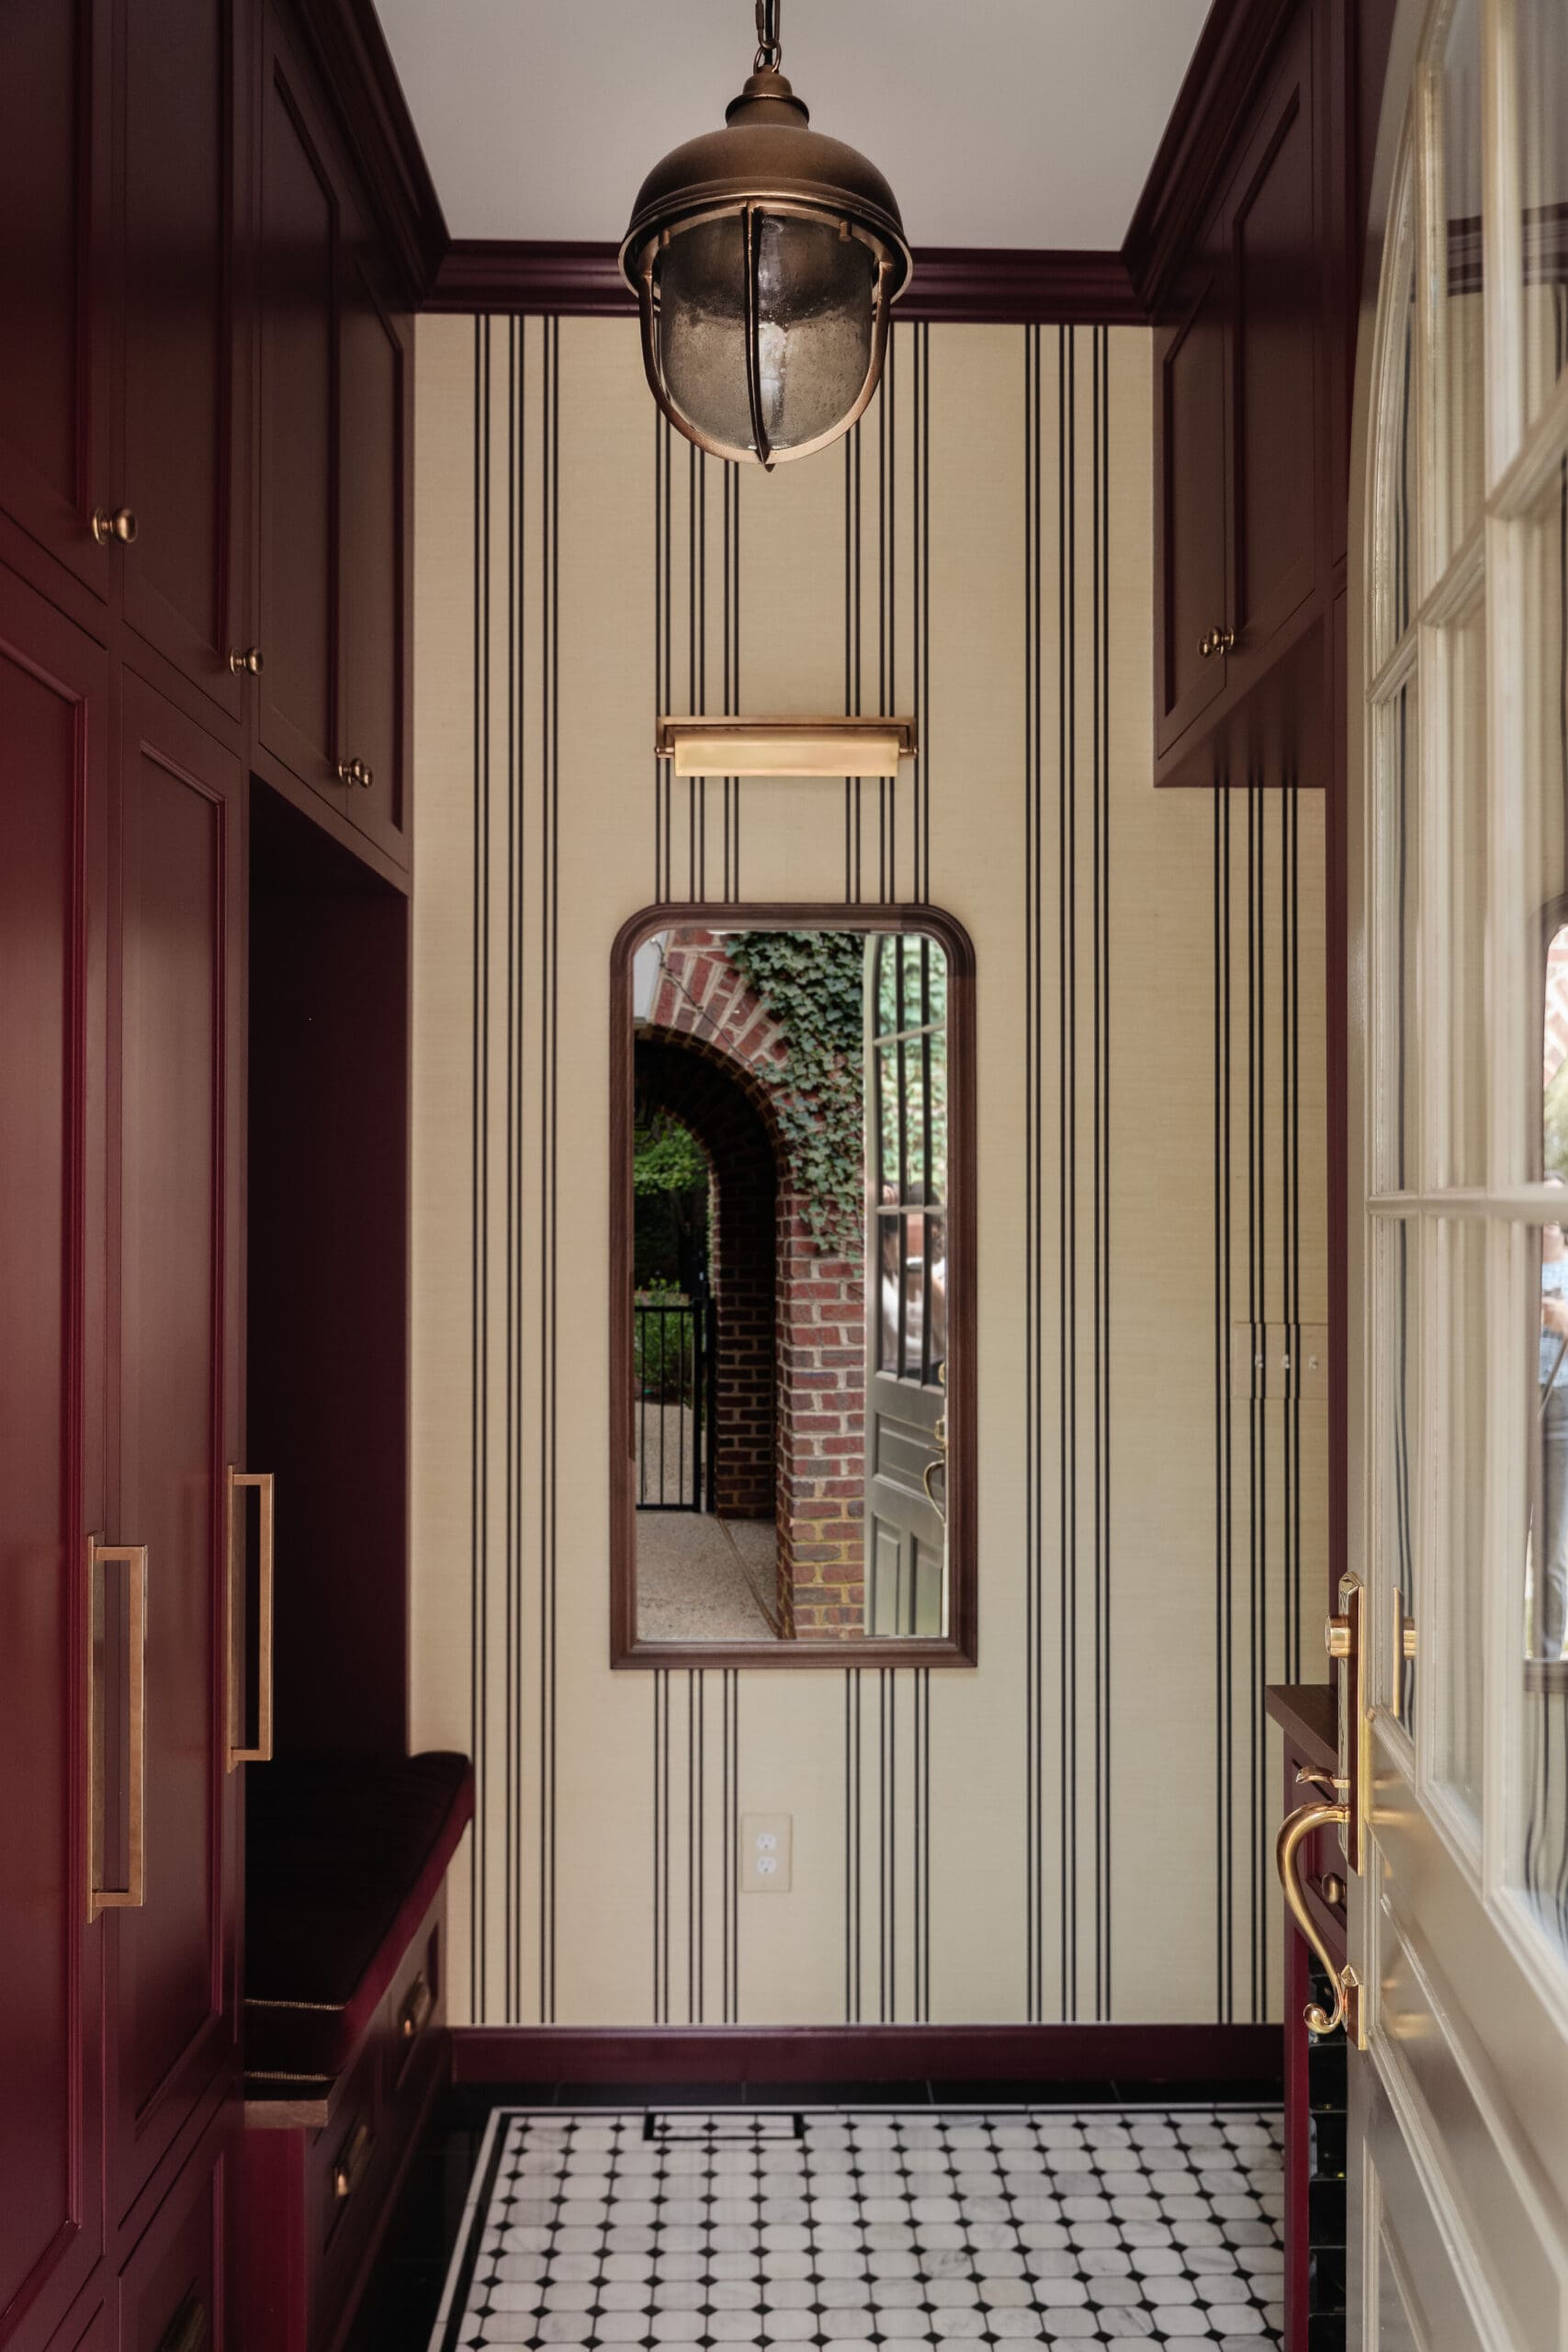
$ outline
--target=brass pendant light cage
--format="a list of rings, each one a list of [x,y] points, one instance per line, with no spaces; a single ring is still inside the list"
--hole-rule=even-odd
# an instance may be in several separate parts
[[[777,0],[757,0],[759,46],[752,74],[727,111],[726,127],[676,147],[644,180],[620,254],[620,269],[638,299],[645,365],[655,400],[679,431],[710,455],[764,467],[813,453],[840,436],[862,414],[877,386],[886,353],[891,305],[908,283],[912,265],[896,199],[884,175],[855,150],[810,129],[808,112],[781,71]]]

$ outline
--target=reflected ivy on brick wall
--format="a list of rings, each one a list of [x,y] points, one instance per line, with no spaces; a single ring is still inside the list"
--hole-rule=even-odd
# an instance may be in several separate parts
[[[861,933],[751,932],[728,934],[729,956],[787,1040],[787,1059],[762,1069],[814,1244],[820,1253],[863,1259],[864,1179],[863,1037],[864,936]]]

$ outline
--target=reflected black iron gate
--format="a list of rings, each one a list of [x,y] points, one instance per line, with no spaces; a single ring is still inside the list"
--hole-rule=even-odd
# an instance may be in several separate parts
[[[641,1510],[713,1510],[716,1385],[716,1309],[712,1298],[699,1300],[634,1304],[634,1395],[637,1508]]]

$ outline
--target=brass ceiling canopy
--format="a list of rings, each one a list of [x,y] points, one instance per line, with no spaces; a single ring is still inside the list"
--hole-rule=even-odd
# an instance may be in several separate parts
[[[896,198],[882,174],[856,150],[810,129],[807,109],[781,71],[777,0],[757,0],[758,49],[752,74],[727,111],[727,127],[684,142],[656,165],[642,184],[619,263],[639,302],[645,365],[655,400],[672,424],[701,448],[727,459],[773,464],[811,454],[841,435],[863,412],[881,377],[892,304],[909,281],[911,262]]]

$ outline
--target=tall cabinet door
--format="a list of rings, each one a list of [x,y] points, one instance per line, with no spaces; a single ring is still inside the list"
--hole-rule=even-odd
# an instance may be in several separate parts
[[[1226,656],[1212,640],[1225,627],[1229,591],[1227,547],[1227,368],[1229,295],[1224,257],[1216,224],[1193,268],[1181,313],[1156,345],[1156,548],[1157,619],[1156,651],[1156,752],[1163,754],[1216,699],[1225,684]]]
[[[235,2047],[236,1779],[225,1771],[222,1662],[224,1638],[223,1466],[235,1454],[240,1425],[238,1344],[243,1015],[243,780],[238,764],[159,695],[127,673],[120,767],[118,968],[121,1030],[109,1047],[117,1082],[118,1288],[111,1383],[118,1430],[118,1524],[123,1541],[147,1545],[145,1827],[144,1906],[117,1914],[113,2116],[118,2220]]]
[[[0,369],[0,505],[35,539],[107,599],[111,576],[109,553],[92,535],[94,504],[116,507],[122,503],[110,477],[110,349],[107,254],[110,61],[109,0],[50,0],[48,4],[0,7],[0,319],[5,322],[5,365]]]
[[[104,905],[107,757],[106,658],[51,609],[0,572],[0,1650],[6,1679],[0,1714],[0,2346],[39,2343],[87,2278],[102,2248],[101,1974],[104,1928],[87,1925],[85,1535],[104,1526],[103,1139]]]
[[[259,286],[261,348],[259,636],[265,661],[258,705],[260,741],[300,780],[343,806],[344,794],[336,778],[336,686],[338,326],[342,210],[326,134],[305,76],[268,14],[260,112],[261,165]]]
[[[244,186],[244,110],[237,107],[232,0],[124,0],[121,234],[123,247],[124,497],[138,516],[138,536],[124,551],[126,618],[227,714],[239,715],[242,677],[230,667],[230,650],[244,650],[244,617],[239,597],[247,509],[238,471],[243,441],[238,329],[243,314],[236,207]]]
[[[367,238],[360,234],[346,253],[341,317],[342,449],[339,518],[340,536],[338,758],[345,766],[361,771],[350,792],[347,812],[360,829],[405,863],[408,850],[403,777],[406,746],[405,647],[409,633],[406,513],[411,469],[410,373],[402,327],[379,293]]]

